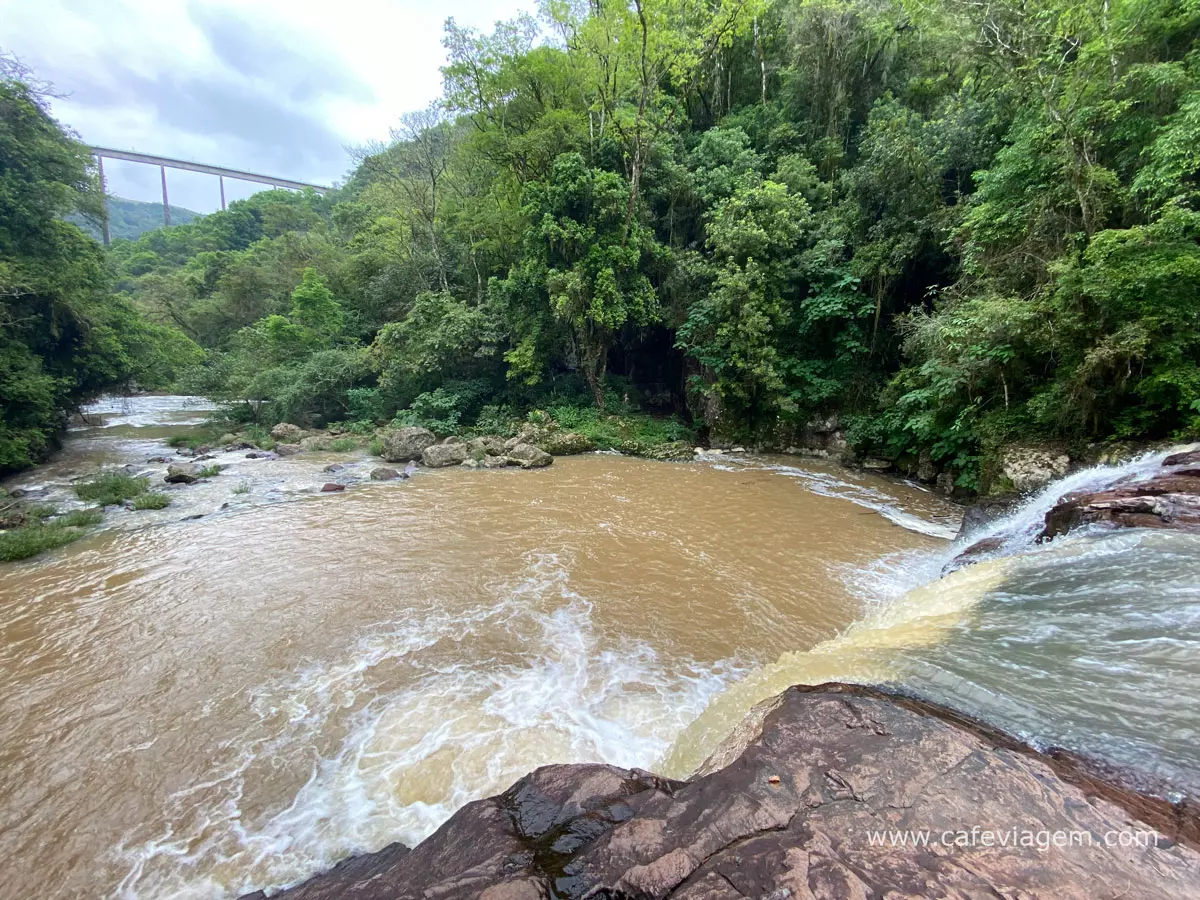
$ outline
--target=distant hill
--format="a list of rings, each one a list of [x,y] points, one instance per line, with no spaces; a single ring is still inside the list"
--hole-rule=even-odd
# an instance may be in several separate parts
[[[138,201],[109,196],[108,201],[108,211],[111,237],[135,240],[143,233],[163,227],[162,203]],[[185,224],[204,215],[191,210],[171,204],[171,225]],[[103,239],[100,225],[89,222],[76,214],[67,218],[98,240]]]

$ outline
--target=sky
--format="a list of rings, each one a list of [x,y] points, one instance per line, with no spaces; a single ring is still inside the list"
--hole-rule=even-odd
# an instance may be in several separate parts
[[[0,0],[0,48],[14,54],[65,97],[52,102],[55,116],[89,144],[189,160],[323,185],[343,181],[353,164],[346,148],[385,138],[402,113],[424,107],[439,96],[444,55],[441,39],[444,20],[452,15],[459,24],[490,31],[493,23],[533,8],[531,0],[446,0],[442,4],[413,0],[51,0]],[[105,170],[109,193],[138,200],[160,201],[160,172],[154,167],[106,159]],[[168,169],[170,203],[206,213],[221,207],[216,177]],[[262,187],[225,180],[228,201],[247,196]]]

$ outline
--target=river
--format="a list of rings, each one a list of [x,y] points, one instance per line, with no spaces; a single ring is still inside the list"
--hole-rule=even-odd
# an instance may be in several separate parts
[[[1200,761],[1193,703],[1200,681],[1200,546],[1193,537],[1137,531],[1029,547],[1026,511],[1004,524],[1017,542],[1002,554],[939,580],[959,510],[917,486],[789,458],[708,456],[692,463],[656,463],[604,453],[562,458],[543,471],[424,470],[396,483],[357,481],[375,463],[361,454],[307,453],[279,460],[249,460],[239,452],[217,457],[227,468],[215,479],[172,491],[173,504],[162,511],[112,511],[94,535],[33,561],[0,565],[0,849],[8,865],[0,896],[226,897],[295,882],[354,852],[421,840],[467,800],[496,792],[539,764],[596,760],[687,776],[755,702],[794,682],[838,679],[896,683],[956,705],[1039,742],[1064,743],[1186,784]],[[6,485],[45,486],[52,500],[68,502],[70,479],[101,465],[131,464],[159,476],[164,426],[203,418],[204,407],[183,398],[137,398],[108,404],[105,426],[78,428],[57,460]],[[341,494],[315,494],[332,462],[351,487]]]

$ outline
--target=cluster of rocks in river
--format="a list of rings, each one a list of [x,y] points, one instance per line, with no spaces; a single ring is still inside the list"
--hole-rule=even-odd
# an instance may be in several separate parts
[[[574,433],[560,434],[528,425],[517,436],[507,439],[492,434],[465,440],[454,435],[439,442],[434,433],[422,427],[410,426],[390,430],[384,435],[382,455],[387,462],[417,462],[429,468],[442,468],[457,465],[469,468],[499,468],[514,466],[526,469],[550,466],[554,455],[585,452],[595,448],[586,437]]]
[[[933,704],[861,686],[828,684],[793,688],[760,706],[691,779],[678,781],[606,765],[549,765],[521,779],[501,795],[467,804],[415,849],[396,844],[350,860],[276,896],[282,900],[427,900],[528,900],[602,898],[704,900],[752,898],[1051,898],[1071,900],[1195,897],[1200,878],[1200,817],[1191,802],[1163,800],[1157,787],[1064,752],[1038,753],[998,731]]]

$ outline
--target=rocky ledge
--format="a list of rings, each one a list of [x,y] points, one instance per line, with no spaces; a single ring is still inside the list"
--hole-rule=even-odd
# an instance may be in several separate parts
[[[1165,457],[1160,470],[1149,477],[1116,484],[1107,490],[1090,493],[1074,493],[1063,496],[1046,515],[1042,539],[1049,539],[1086,525],[1101,524],[1113,527],[1135,527],[1166,528],[1200,533],[1200,451],[1189,451]]]
[[[542,898],[884,898],[918,897],[1103,898],[1194,898],[1200,881],[1200,818],[1191,803],[1161,800],[1157,789],[1063,752],[1040,754],[1001,733],[937,705],[860,686],[795,687],[757,709],[693,779],[681,782],[605,765],[560,765],[538,769],[498,796],[468,804],[414,850],[397,844],[351,860],[277,896],[293,900],[436,898],[531,900]]]

